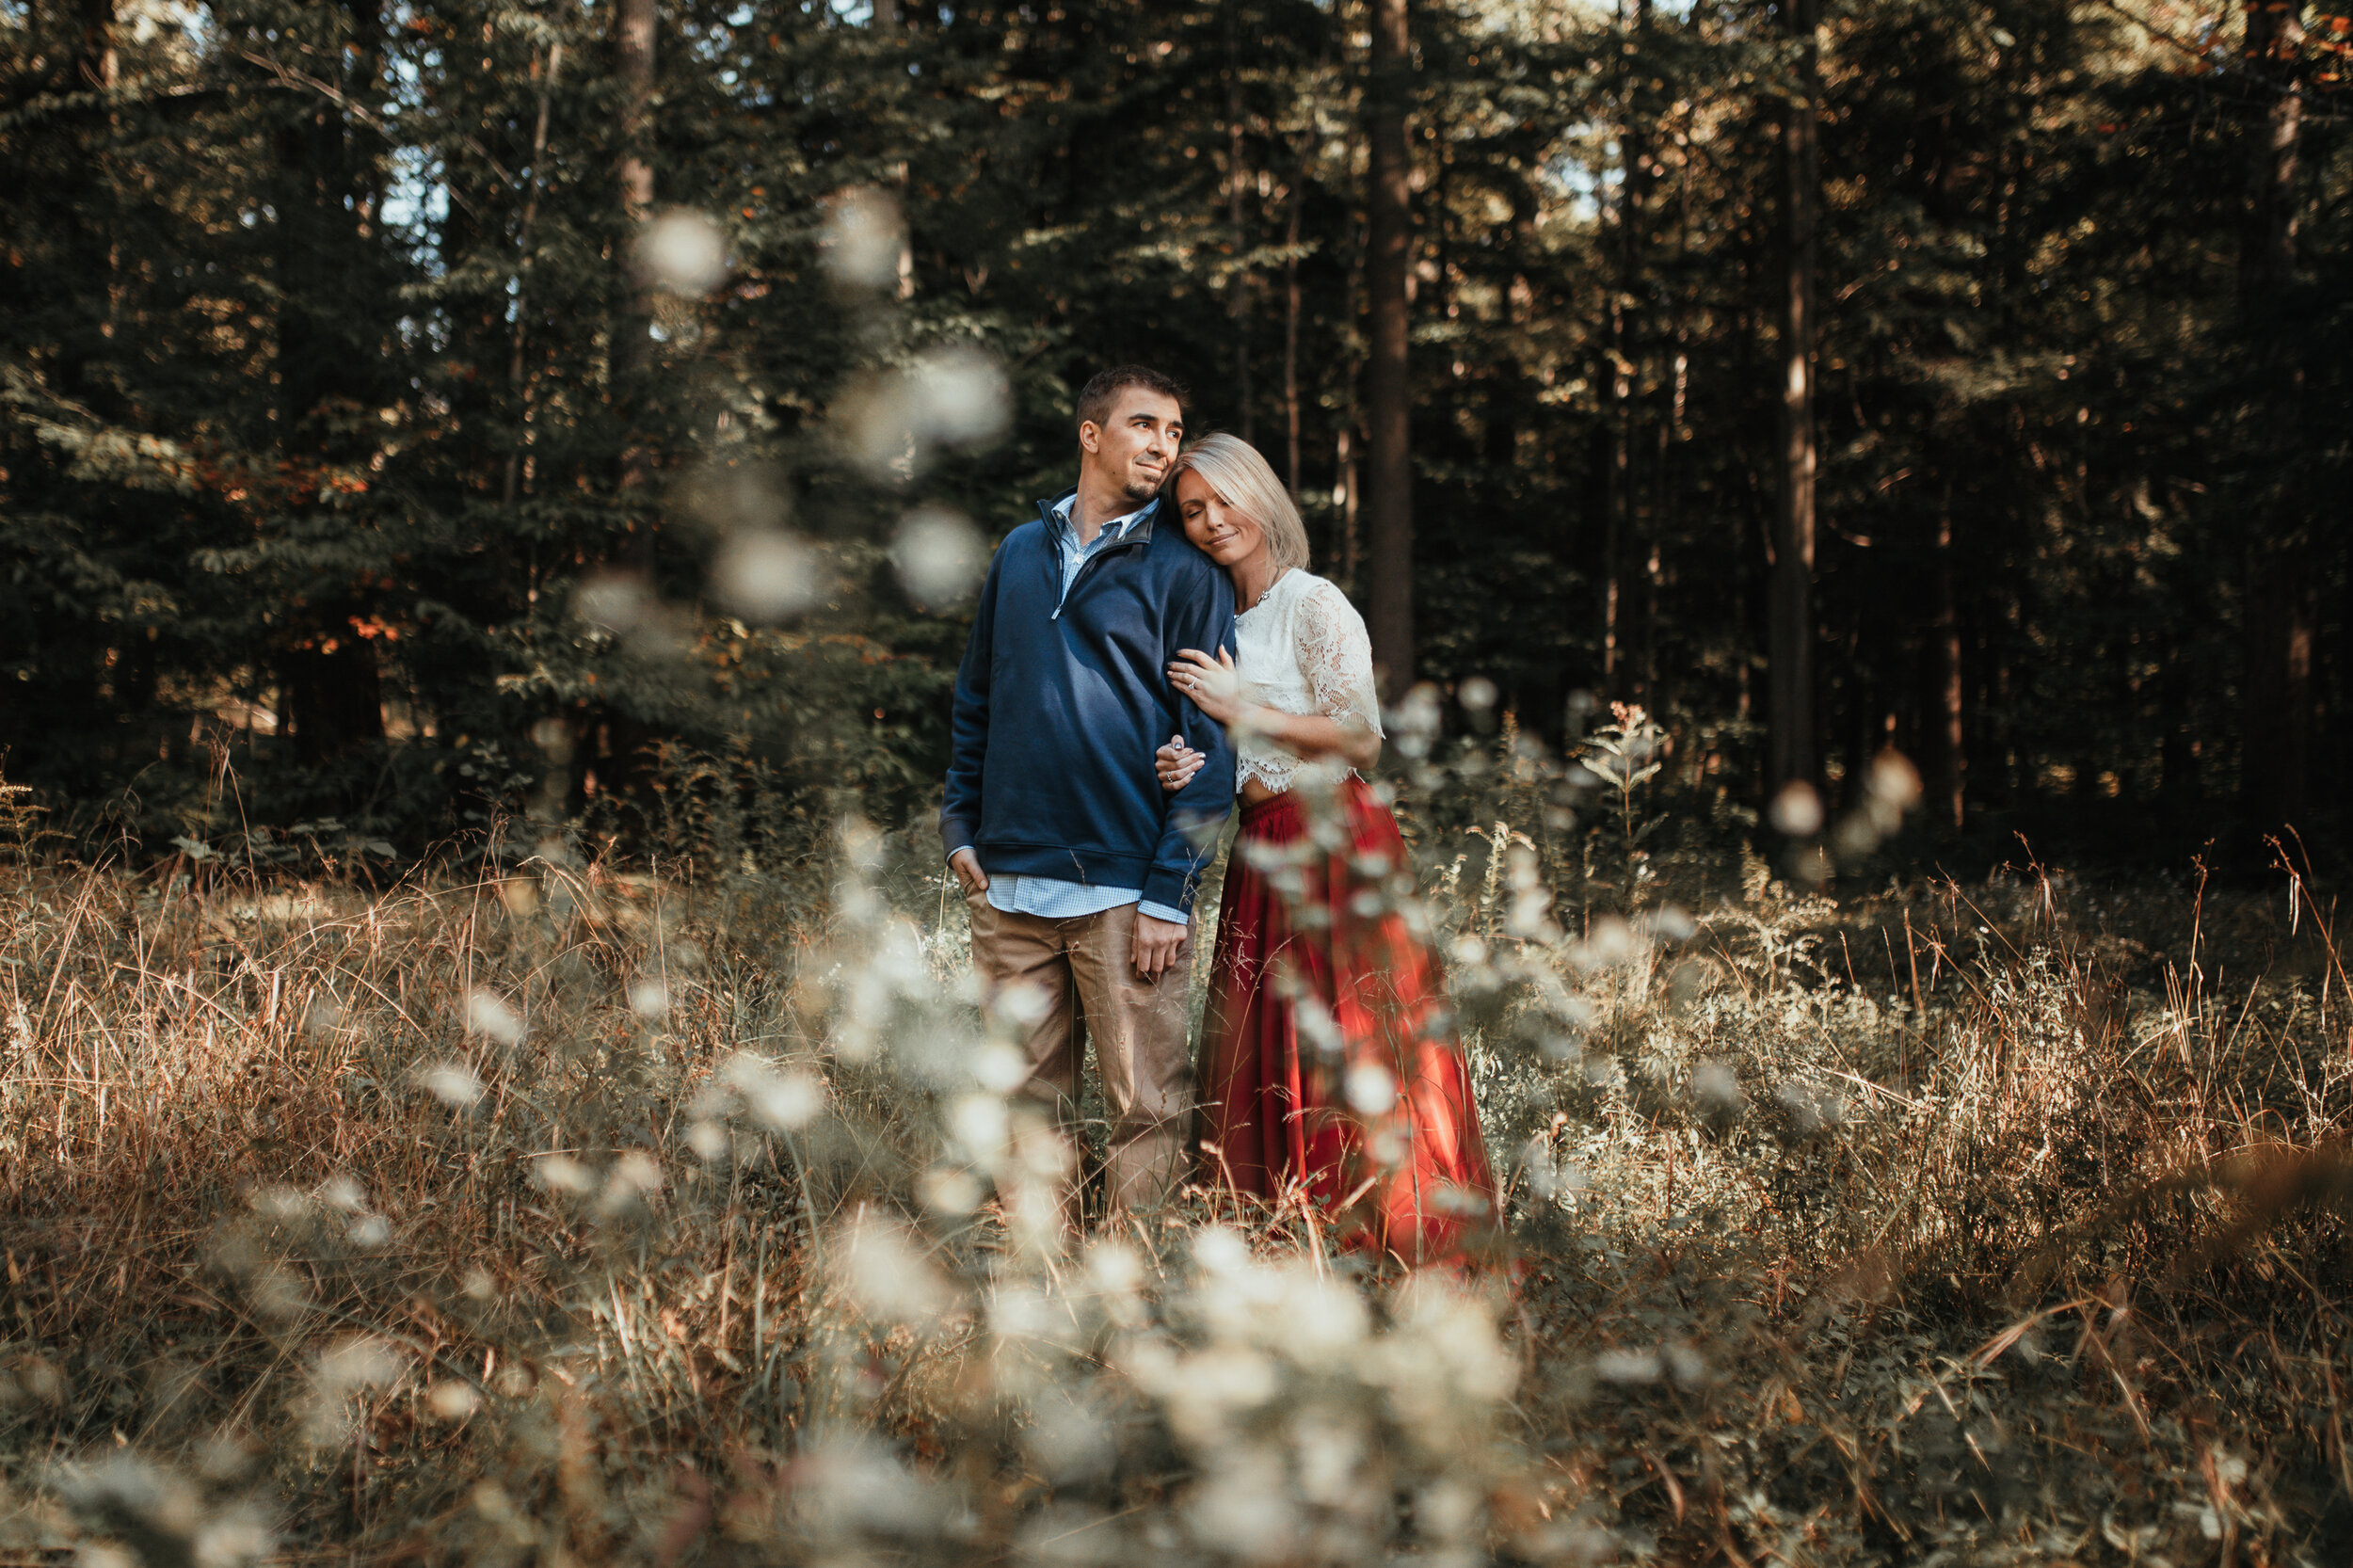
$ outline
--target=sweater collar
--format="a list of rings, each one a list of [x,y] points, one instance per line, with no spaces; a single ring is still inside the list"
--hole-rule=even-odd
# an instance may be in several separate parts
[[[1157,494],[1134,518],[1118,543],[1149,542],[1160,511],[1161,498]],[[1066,504],[1075,504],[1076,486],[1056,496],[1037,503],[1040,518],[1049,531],[1070,525],[1057,514]]]

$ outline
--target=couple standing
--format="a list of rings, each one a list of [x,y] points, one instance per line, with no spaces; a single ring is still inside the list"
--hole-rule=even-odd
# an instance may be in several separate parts
[[[1183,448],[1183,389],[1153,370],[1128,365],[1096,376],[1079,397],[1080,481],[1007,537],[993,557],[956,686],[941,833],[971,915],[973,957],[991,997],[1026,986],[1045,1000],[1024,1030],[1030,1077],[1020,1095],[1067,1134],[1074,1128],[1084,1042],[1093,1040],[1109,1113],[1106,1198],[1113,1212],[1156,1207],[1186,1178],[1268,1202],[1295,1201],[1351,1245],[1415,1264],[1461,1260],[1466,1242],[1496,1224],[1495,1188],[1437,965],[1400,911],[1413,874],[1392,814],[1356,772],[1377,760],[1383,734],[1363,621],[1336,586],[1307,571],[1308,541],[1292,499],[1253,447],[1222,434]],[[1192,902],[1238,792],[1241,823],[1223,893],[1196,1107],[1186,1033]]]

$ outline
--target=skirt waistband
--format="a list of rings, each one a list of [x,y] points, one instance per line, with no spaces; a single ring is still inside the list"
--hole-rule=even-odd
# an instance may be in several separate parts
[[[1268,820],[1286,814],[1300,817],[1305,809],[1294,790],[1288,790],[1255,803],[1242,803],[1237,821],[1244,832]],[[1373,799],[1370,785],[1360,776],[1352,773],[1341,781],[1337,793],[1352,804]]]
[[[1289,790],[1254,803],[1242,803],[1238,821],[1245,827],[1256,822],[1279,813],[1298,809]]]

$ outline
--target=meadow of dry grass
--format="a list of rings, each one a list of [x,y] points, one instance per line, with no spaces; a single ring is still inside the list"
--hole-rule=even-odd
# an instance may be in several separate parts
[[[2302,890],[2098,892],[2036,874],[1832,899],[1658,853],[1630,924],[1598,913],[1538,835],[1449,839],[1427,828],[1428,884],[1497,1158],[1510,1165],[1515,1277],[1471,1284],[1392,1278],[1329,1251],[1298,1208],[1238,1215],[1195,1197],[1163,1220],[1057,1246],[1049,1199],[1063,1152],[1007,1115],[1010,1052],[973,1002],[960,915],[921,848],[856,831],[797,861],[741,844],[661,874],[624,875],[549,849],[492,875],[424,875],[392,889],[24,864],[1,871],[0,1558],[212,1568],[254,1561],[1355,1562],[1380,1560],[2343,1562],[2353,1550],[2345,1230],[2353,1020],[2323,906]]]

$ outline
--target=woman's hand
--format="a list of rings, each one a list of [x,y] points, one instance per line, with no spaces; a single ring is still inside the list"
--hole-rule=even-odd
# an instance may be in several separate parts
[[[1176,735],[1154,754],[1156,770],[1161,788],[1168,793],[1176,793],[1185,788],[1206,761],[1206,755],[1188,747],[1181,735]]]
[[[1245,688],[1230,651],[1221,647],[1214,661],[1197,649],[1181,648],[1168,669],[1169,678],[1179,694],[1191,700],[1199,711],[1221,725],[1230,726],[1245,705]]]

